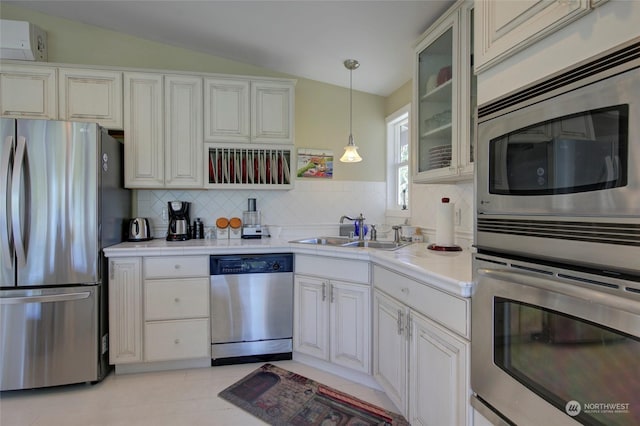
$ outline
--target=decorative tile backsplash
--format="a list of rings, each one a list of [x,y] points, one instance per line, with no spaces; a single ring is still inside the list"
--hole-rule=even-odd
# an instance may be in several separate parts
[[[175,200],[191,202],[191,220],[201,217],[206,227],[214,226],[217,217],[240,217],[247,208],[247,198],[256,198],[257,209],[261,211],[263,224],[279,225],[283,227],[282,237],[287,238],[310,236],[317,232],[337,234],[337,225],[342,214],[354,217],[363,212],[367,223],[402,223],[404,219],[385,217],[386,197],[386,182],[337,181],[319,180],[296,180],[294,189],[288,191],[266,190],[138,190],[136,215],[149,218],[155,237],[162,237],[166,234],[167,220],[166,212],[167,202]],[[463,238],[471,238],[473,229],[473,183],[437,185],[412,185],[410,224],[423,228],[428,235],[435,231],[437,205],[443,197],[449,197],[461,212],[460,225],[456,227],[456,233]]]
[[[166,234],[167,217],[163,215],[169,201],[177,200],[192,202],[190,214],[192,220],[199,216],[204,222],[205,226],[214,226],[217,217],[242,217],[242,213],[247,210],[247,198],[256,198],[257,209],[261,211],[263,224],[279,225],[285,228],[292,226],[338,224],[341,215],[356,216],[362,212],[369,223],[383,223],[384,219],[386,186],[384,182],[366,182],[297,180],[294,189],[287,191],[261,190],[137,190],[137,215],[149,218],[156,237]]]

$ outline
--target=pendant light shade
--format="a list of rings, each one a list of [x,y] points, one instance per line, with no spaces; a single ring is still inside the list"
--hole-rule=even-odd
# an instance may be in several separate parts
[[[360,64],[357,60],[352,59],[344,60],[344,65],[350,72],[349,106],[349,115],[350,113],[349,122],[350,130],[349,134],[348,143],[345,147],[345,151],[343,155],[340,159],[341,162],[353,163],[362,161],[362,159],[356,150],[358,149],[354,142],[352,131],[352,71],[358,68]]]

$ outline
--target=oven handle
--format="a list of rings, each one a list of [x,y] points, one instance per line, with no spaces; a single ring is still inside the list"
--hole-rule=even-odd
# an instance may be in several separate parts
[[[559,280],[554,274],[547,277],[541,277],[533,276],[531,272],[510,271],[492,269],[478,268],[477,271],[480,276],[502,281],[513,282],[526,286],[537,288],[555,293],[559,293],[571,297],[580,299],[590,303],[598,303],[616,309],[620,309],[635,315],[640,314],[640,304],[634,299],[626,299],[621,296],[594,290],[589,288],[573,285],[566,285],[558,286]]]

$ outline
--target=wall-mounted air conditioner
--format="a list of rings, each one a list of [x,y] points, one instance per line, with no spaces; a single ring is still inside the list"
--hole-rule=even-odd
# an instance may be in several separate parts
[[[0,19],[0,59],[10,59],[36,61],[47,61],[47,36],[45,31],[29,22]]]

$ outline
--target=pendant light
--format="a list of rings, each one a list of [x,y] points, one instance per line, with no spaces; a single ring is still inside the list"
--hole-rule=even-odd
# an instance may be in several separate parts
[[[354,142],[352,131],[352,74],[353,70],[358,68],[360,64],[357,60],[353,59],[349,59],[344,61],[344,65],[350,72],[349,107],[349,111],[350,115],[349,120],[350,129],[348,143],[345,147],[345,151],[343,155],[340,159],[341,162],[353,163],[362,161],[362,159],[356,150],[358,149]]]

